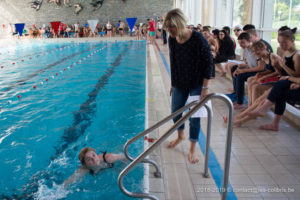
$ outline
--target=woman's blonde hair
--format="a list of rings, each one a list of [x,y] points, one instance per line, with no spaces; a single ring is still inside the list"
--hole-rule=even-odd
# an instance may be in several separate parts
[[[84,167],[86,165],[85,160],[85,156],[87,152],[92,151],[96,152],[97,151],[93,148],[89,147],[86,147],[82,149],[79,154],[78,157],[81,162],[81,163]]]
[[[176,8],[168,12],[164,20],[163,28],[166,29],[169,27],[176,27],[178,32],[179,36],[182,36],[183,34],[183,32],[186,27],[187,23],[186,18],[184,14],[180,9]]]

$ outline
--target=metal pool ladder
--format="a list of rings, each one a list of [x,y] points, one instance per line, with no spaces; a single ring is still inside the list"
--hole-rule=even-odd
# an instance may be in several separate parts
[[[205,178],[209,178],[208,169],[208,163],[210,143],[211,129],[211,125],[212,113],[211,108],[206,105],[207,101],[214,99],[219,99],[225,102],[229,110],[229,114],[227,128],[227,134],[226,145],[225,158],[223,179],[222,194],[222,200],[227,200],[227,195],[229,174],[230,162],[231,151],[232,137],[233,113],[233,106],[231,101],[226,95],[215,93],[213,93],[206,96],[203,100],[199,101],[195,101],[188,104],[160,121],[144,131],[140,133],[125,143],[124,147],[124,151],[125,155],[128,160],[132,161],[120,174],[118,178],[118,184],[122,192],[129,196],[133,197],[142,198],[147,198],[153,200],[158,200],[157,197],[148,193],[136,193],[128,191],[124,186],[123,181],[124,177],[139,163],[151,163],[155,167],[156,171],[154,174],[155,177],[161,177],[161,172],[156,162],[152,160],[145,158],[146,157],[165,140],[196,112],[203,106],[206,108],[208,114],[207,127],[206,147],[205,154],[204,171],[203,175]],[[133,142],[151,132],[191,107],[193,107],[190,111],[185,114],[155,142],[136,158],[135,159],[129,155],[128,150],[129,145],[133,143]]]

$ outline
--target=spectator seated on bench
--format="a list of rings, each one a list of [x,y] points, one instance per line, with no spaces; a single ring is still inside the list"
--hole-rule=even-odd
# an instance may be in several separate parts
[[[214,60],[215,66],[220,72],[221,74],[221,76],[225,76],[226,74],[225,70],[221,64],[228,61],[228,59],[235,59],[235,55],[234,44],[231,38],[230,38],[225,30],[221,30],[219,33],[219,40],[220,42],[219,51],[216,56]]]

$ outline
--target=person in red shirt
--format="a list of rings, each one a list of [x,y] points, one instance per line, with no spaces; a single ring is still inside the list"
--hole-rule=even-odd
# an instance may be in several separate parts
[[[148,24],[149,22],[149,32],[150,40],[150,44],[153,44],[155,37],[154,39],[155,35],[155,23],[152,18],[150,18]]]
[[[59,37],[63,38],[64,36],[64,25],[62,22],[59,27],[60,34],[59,32]]]

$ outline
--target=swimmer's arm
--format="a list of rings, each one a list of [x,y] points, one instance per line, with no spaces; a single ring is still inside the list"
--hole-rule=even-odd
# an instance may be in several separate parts
[[[126,160],[126,157],[122,154],[115,154],[107,153],[105,159],[106,157],[106,159],[108,163],[112,163],[119,160]]]
[[[71,184],[75,182],[79,179],[86,175],[88,172],[88,170],[83,168],[79,168],[79,169],[75,171],[75,173],[71,175],[68,179],[63,182],[63,187],[66,188]]]

